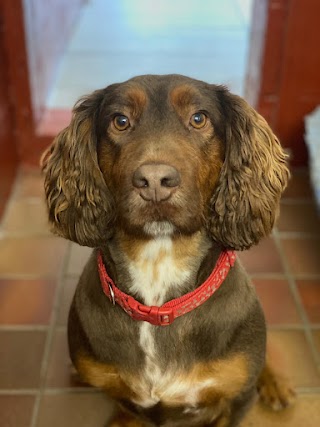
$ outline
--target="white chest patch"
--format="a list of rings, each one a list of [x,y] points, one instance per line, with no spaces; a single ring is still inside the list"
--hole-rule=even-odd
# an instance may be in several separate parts
[[[141,302],[147,305],[162,305],[166,294],[171,286],[178,286],[190,277],[190,271],[184,271],[174,258],[172,241],[170,237],[163,237],[152,240],[145,246],[139,255],[139,261],[129,262],[129,272],[131,276],[132,282],[131,290],[141,296]]]
[[[164,303],[164,298],[171,286],[177,287],[184,282],[190,277],[191,270],[184,270],[175,259],[173,251],[173,244],[170,237],[162,237],[152,241],[145,246],[139,255],[139,261],[130,264],[129,269],[132,281],[131,290],[141,296],[141,302],[147,305],[154,305],[159,306]],[[189,381],[183,381],[179,376],[175,369],[172,371],[169,366],[164,372],[160,367],[154,341],[154,326],[146,322],[141,322],[139,340],[141,347],[145,354],[145,360],[144,373],[140,381],[136,385],[136,394],[140,398],[135,402],[144,407],[150,407],[156,404],[160,401],[175,402],[179,403],[181,399],[191,406],[195,406],[199,392],[210,385],[213,386],[214,380],[200,382],[192,385]],[[187,262],[183,264],[189,266]]]
[[[132,280],[132,291],[137,293],[141,298],[141,302],[147,305],[154,305],[159,306],[163,304],[165,296],[172,285],[176,287],[183,283],[190,275],[190,271],[185,271],[175,262],[173,251],[173,244],[171,238],[169,237],[160,237],[153,240],[145,246],[139,255],[139,261],[130,264],[129,270]],[[145,407],[152,406],[160,401],[161,397],[159,391],[163,386],[164,377],[158,364],[153,333],[154,326],[146,322],[141,322],[139,342],[145,353],[144,381],[139,385],[139,389],[137,394],[141,396],[140,404]]]
[[[160,401],[174,405],[183,405],[189,407],[189,412],[196,411],[200,393],[207,388],[216,386],[217,382],[215,378],[191,381],[192,379],[181,376],[178,368],[174,369],[169,366],[165,371],[161,370],[157,360],[157,355],[155,349],[155,345],[152,332],[154,326],[144,321],[140,327],[140,344],[145,352],[145,359],[144,374],[136,384],[135,392],[139,398],[134,402],[139,405],[146,408],[154,406]],[[170,365],[170,360],[167,364]]]

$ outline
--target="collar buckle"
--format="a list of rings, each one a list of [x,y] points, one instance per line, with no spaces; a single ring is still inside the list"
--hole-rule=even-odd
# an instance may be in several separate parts
[[[134,320],[140,320],[147,321],[153,325],[158,326],[168,326],[173,323],[175,319],[174,312],[172,308],[152,306],[146,306],[140,303],[132,298],[128,298],[127,302],[128,308],[126,311]]]

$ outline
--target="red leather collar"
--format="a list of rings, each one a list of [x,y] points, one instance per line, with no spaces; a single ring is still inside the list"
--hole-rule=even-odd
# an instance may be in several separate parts
[[[186,294],[181,297],[172,300],[159,307],[155,306],[146,306],[140,303],[131,296],[126,294],[116,287],[106,270],[101,253],[99,250],[98,255],[98,268],[103,291],[113,304],[118,304],[133,320],[146,321],[153,325],[162,326],[170,325],[176,318],[191,311],[205,302],[217,291],[225,279],[230,269],[235,264],[236,256],[234,251],[222,251],[212,272],[205,282],[193,291]]]

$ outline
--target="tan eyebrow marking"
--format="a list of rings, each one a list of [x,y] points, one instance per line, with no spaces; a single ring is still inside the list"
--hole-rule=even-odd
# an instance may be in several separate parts
[[[146,93],[140,88],[131,86],[133,87],[128,88],[127,92],[125,94],[128,100],[128,104],[133,118],[136,118],[140,116],[145,108],[147,103],[147,97]]]
[[[199,96],[198,92],[195,88],[188,84],[184,84],[174,88],[169,95],[171,103],[173,104],[173,106],[183,113],[185,112],[189,112],[192,107],[196,107]]]

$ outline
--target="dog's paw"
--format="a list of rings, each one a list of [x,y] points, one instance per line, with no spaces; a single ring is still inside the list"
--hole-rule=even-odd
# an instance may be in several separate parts
[[[265,368],[260,377],[257,386],[260,399],[263,403],[275,411],[280,411],[293,404],[295,400],[296,396],[295,392],[288,380],[273,372],[269,367],[265,367]]]

